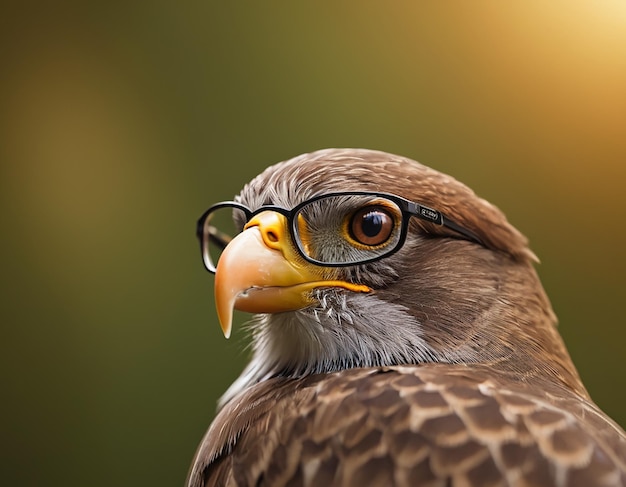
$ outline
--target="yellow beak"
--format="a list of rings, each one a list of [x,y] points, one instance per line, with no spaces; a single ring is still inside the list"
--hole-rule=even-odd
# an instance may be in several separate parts
[[[244,231],[231,241],[222,254],[217,266],[215,280],[215,296],[218,318],[226,339],[231,335],[233,309],[255,313],[272,313],[297,310],[312,305],[316,301],[310,296],[313,289],[323,287],[339,287],[355,292],[371,292],[370,287],[329,278],[333,269],[312,265],[300,257],[289,237],[286,218],[281,214],[267,210],[256,216],[245,226]]]

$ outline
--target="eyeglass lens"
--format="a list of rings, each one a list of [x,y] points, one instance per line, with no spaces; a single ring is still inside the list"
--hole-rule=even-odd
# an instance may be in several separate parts
[[[205,221],[203,229],[203,255],[205,264],[209,270],[215,271],[220,257],[225,247],[235,236],[241,232],[242,228],[246,221],[246,214],[240,209],[226,206],[215,209],[210,213]]]
[[[368,261],[379,257],[393,250],[401,236],[402,216],[400,208],[390,200],[369,195],[334,195],[310,203],[302,207],[296,215],[296,240],[302,252],[312,260],[325,264],[345,265]],[[358,219],[365,214],[361,210],[368,207],[388,219],[390,226],[389,233],[383,236],[377,246],[359,240],[359,238],[354,232],[373,222]],[[376,228],[367,228],[368,232],[376,232]]]

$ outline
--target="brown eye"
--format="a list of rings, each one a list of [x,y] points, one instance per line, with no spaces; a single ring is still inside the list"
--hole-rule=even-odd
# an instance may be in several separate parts
[[[350,224],[350,228],[351,236],[358,242],[365,245],[372,246],[380,245],[386,242],[392,234],[394,226],[394,219],[388,212],[379,207],[366,207],[356,212],[352,217]]]

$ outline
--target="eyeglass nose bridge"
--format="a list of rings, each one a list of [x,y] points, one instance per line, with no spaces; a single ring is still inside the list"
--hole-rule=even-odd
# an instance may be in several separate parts
[[[264,242],[267,247],[276,250],[281,250],[282,246],[287,238],[289,230],[286,216],[280,212],[269,210],[264,210],[251,218],[244,226],[244,231],[253,227],[259,227],[260,232]]]

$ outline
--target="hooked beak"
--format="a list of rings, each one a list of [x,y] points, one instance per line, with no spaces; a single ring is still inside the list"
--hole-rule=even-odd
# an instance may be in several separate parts
[[[297,310],[315,304],[310,291],[322,287],[335,287],[342,288],[355,292],[371,292],[370,288],[366,286],[328,278],[329,270],[309,263],[303,260],[293,246],[288,234],[287,221],[284,215],[270,211],[260,213],[247,223],[243,231],[230,242],[220,257],[215,274],[215,298],[218,317],[223,333],[227,339],[231,335],[233,309],[255,313],[272,313]]]

